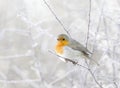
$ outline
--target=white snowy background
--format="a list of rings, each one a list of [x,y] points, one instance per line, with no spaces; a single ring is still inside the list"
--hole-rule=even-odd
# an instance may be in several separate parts
[[[120,0],[46,0],[46,1],[56,15],[63,24],[66,29],[68,30],[72,37],[81,43],[85,46],[88,32],[89,16],[90,11],[90,19],[89,36],[88,43],[89,47],[88,48],[92,51],[95,47],[104,53],[98,63],[101,65],[99,66],[94,65],[91,70],[95,76],[93,77],[88,70],[79,66],[76,66],[71,63],[65,63],[60,60],[57,56],[47,51],[49,50],[54,52],[54,47],[56,43],[56,38],[58,34],[65,33],[66,35],[66,32],[55,17],[51,12],[47,5],[45,4],[44,0],[0,0],[0,88],[120,88]],[[91,12],[90,9],[90,1],[91,3]]]

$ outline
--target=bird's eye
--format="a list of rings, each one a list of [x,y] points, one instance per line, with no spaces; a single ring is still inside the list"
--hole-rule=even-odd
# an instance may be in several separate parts
[[[57,39],[58,41],[60,40],[58,39]]]
[[[63,40],[65,40],[64,37]]]

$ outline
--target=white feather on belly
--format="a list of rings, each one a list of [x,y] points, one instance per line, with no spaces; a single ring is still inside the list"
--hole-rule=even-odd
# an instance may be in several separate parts
[[[66,46],[65,48],[64,46],[64,54],[58,54],[62,57],[58,58],[60,59],[65,62],[66,62],[64,58],[60,58],[63,57],[76,61],[79,61],[79,59],[82,63],[82,60],[87,59],[85,58],[89,59],[87,57],[83,55],[84,54],[76,50],[74,50],[71,48]],[[98,64],[95,60],[91,60],[92,63],[94,63]],[[80,59],[80,58],[84,58],[85,59]]]
[[[76,50],[74,50],[69,47],[65,46],[64,49],[64,54],[61,55],[60,53],[60,56],[70,59],[74,60],[81,57],[83,54],[80,52]]]

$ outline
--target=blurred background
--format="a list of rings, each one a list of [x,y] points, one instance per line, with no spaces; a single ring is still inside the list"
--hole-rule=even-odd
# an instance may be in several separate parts
[[[70,63],[65,63],[60,60],[56,55],[51,54],[48,50],[54,52],[54,47],[56,43],[56,39],[57,35],[63,33],[67,34],[65,31],[43,0],[0,0],[0,88],[100,88],[91,75],[87,70],[78,66],[73,65]],[[90,22],[89,33],[88,48],[91,52],[94,49],[98,49],[103,53],[99,61],[100,66],[93,65],[92,70],[98,82],[104,88],[120,88],[120,0],[46,0],[46,1],[52,10],[63,24],[66,29],[68,30],[72,37],[81,43],[85,46],[87,37],[89,20],[89,11],[90,13]],[[89,10],[91,6],[91,11]],[[82,63],[84,62],[79,62]]]

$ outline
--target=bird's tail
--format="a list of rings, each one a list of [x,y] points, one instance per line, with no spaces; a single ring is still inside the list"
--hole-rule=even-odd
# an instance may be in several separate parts
[[[94,54],[90,55],[92,56],[88,58],[90,58],[90,65],[92,65],[97,64],[99,67],[100,63],[99,65],[99,60],[100,60],[103,54],[103,51],[99,50],[94,50],[96,51],[92,53]]]

